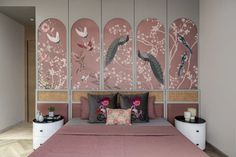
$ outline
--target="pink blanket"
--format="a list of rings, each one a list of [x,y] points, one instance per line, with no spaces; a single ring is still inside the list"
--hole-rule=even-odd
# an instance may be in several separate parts
[[[188,140],[177,131],[174,127],[170,126],[93,126],[82,125],[78,126],[65,126],[62,128],[51,138],[44,144],[30,155],[30,157],[207,157],[207,155]]]

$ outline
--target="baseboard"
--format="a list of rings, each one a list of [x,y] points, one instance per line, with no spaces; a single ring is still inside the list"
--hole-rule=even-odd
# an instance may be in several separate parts
[[[214,151],[215,152],[221,156],[222,157],[230,157],[221,151],[216,147],[208,142],[206,142],[207,145],[211,147]]]
[[[0,129],[0,134],[9,130],[12,128],[13,128],[18,125],[25,122],[25,120],[18,122],[17,123],[7,127],[8,128],[5,128],[1,130]]]

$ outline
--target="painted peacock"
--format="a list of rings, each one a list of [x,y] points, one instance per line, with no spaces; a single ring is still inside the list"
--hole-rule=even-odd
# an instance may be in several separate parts
[[[162,84],[164,84],[163,74],[161,66],[157,59],[151,54],[149,53],[143,52],[141,53],[138,49],[138,57],[144,61],[148,61],[149,62],[153,73],[156,79]]]
[[[125,43],[129,41],[129,35],[125,36],[122,36],[115,39],[110,45],[108,49],[107,53],[105,57],[105,66],[106,66],[111,63],[115,56],[118,48],[120,45],[124,45]]]

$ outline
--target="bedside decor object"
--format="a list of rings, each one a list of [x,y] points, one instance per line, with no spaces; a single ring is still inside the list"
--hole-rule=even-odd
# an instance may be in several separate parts
[[[55,107],[50,106],[48,109],[48,113],[49,117],[54,117],[54,115]]]
[[[187,111],[185,111],[184,114],[185,121],[190,121],[191,116],[191,112]]]
[[[39,121],[40,112],[37,110],[35,118],[37,122],[38,121]]]
[[[38,121],[41,122],[45,121],[44,120],[44,118],[41,112],[38,118]]]
[[[193,143],[202,150],[206,149],[205,148],[206,136],[206,121],[204,119],[197,117],[196,116],[194,121],[192,121],[186,122],[184,116],[178,116],[176,117],[175,118],[175,127],[186,137]]]
[[[190,112],[191,112],[191,120],[194,119],[195,119],[196,115],[197,115],[197,111],[196,108],[188,108],[187,111]],[[192,117],[193,117],[194,118],[192,118]]]
[[[39,122],[34,119],[33,122],[33,149],[36,149],[52,136],[58,129],[62,127],[64,123],[64,119],[63,117],[59,115],[55,115],[54,117],[50,117],[50,119],[48,119],[48,116],[43,117],[44,120]]]

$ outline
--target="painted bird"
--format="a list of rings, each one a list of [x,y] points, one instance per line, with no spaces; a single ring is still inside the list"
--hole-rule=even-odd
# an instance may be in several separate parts
[[[138,49],[138,57],[144,61],[145,61],[149,62],[153,73],[156,79],[162,84],[164,84],[163,74],[161,66],[157,59],[151,54],[149,53],[143,52],[141,53]]]
[[[59,32],[56,32],[56,35],[54,37],[47,33],[47,37],[51,42],[55,43],[59,43],[60,41]]]
[[[118,47],[125,44],[125,43],[129,41],[129,35],[125,35],[127,36],[122,36],[115,39],[110,45],[108,49],[107,53],[105,57],[105,66],[106,66],[111,63],[115,56],[117,51]]]
[[[188,57],[186,51],[181,57],[181,62],[178,72],[178,76],[180,76],[182,71],[184,67],[186,62],[188,61]]]
[[[192,55],[192,50],[187,42],[184,37],[179,34],[177,34],[177,40],[185,46],[183,47],[186,47],[189,51]]]
[[[81,31],[81,28],[77,29],[77,27],[75,30],[78,35],[83,38],[86,38],[88,36],[87,27],[84,27],[83,31]]]

